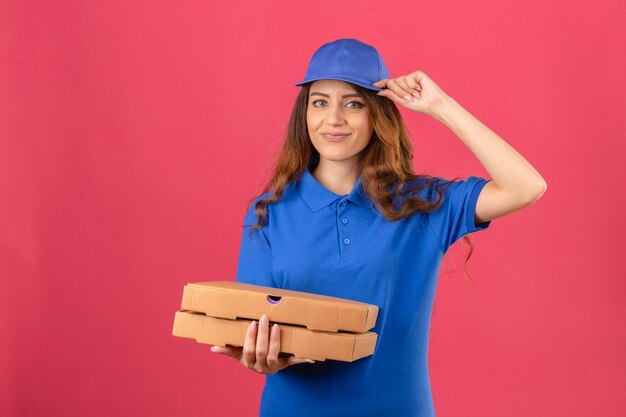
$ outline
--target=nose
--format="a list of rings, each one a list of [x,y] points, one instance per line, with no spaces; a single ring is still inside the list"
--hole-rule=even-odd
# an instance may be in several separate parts
[[[338,125],[343,124],[345,119],[344,116],[344,111],[341,105],[331,105],[329,108],[327,120],[329,124],[334,125]]]

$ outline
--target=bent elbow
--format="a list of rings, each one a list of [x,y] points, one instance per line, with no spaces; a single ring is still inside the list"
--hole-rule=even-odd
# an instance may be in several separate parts
[[[525,200],[526,205],[528,205],[532,204],[540,198],[544,194],[547,189],[547,185],[546,181],[541,178],[538,184],[535,188],[535,190],[531,193],[529,193]]]
[[[544,194],[547,189],[547,182],[542,178],[539,184],[538,189],[537,196],[536,198],[538,199]]]

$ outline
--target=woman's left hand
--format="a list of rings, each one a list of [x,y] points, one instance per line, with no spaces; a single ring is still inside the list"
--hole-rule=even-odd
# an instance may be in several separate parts
[[[447,96],[436,83],[429,78],[424,72],[418,70],[411,73],[394,78],[386,78],[373,83],[373,87],[384,88],[383,92],[378,90],[377,95],[384,96],[390,99],[396,103],[406,108],[432,116],[434,109],[444,101]],[[410,98],[406,98],[407,94]]]

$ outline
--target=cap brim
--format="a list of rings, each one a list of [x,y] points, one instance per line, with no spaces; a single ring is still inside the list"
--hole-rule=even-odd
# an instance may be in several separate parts
[[[315,81],[327,79],[330,79],[342,81],[358,85],[364,88],[369,89],[375,91],[382,91],[385,89],[375,87],[367,84],[360,81],[358,81],[345,77],[338,77],[334,78],[320,78],[308,79],[294,84],[294,86],[300,86],[300,85]]]

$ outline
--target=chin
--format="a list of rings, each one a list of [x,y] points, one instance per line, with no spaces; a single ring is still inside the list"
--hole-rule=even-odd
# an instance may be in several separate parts
[[[350,159],[356,156],[356,153],[320,153],[320,158],[327,159],[325,160],[333,161],[337,162],[345,160]]]

